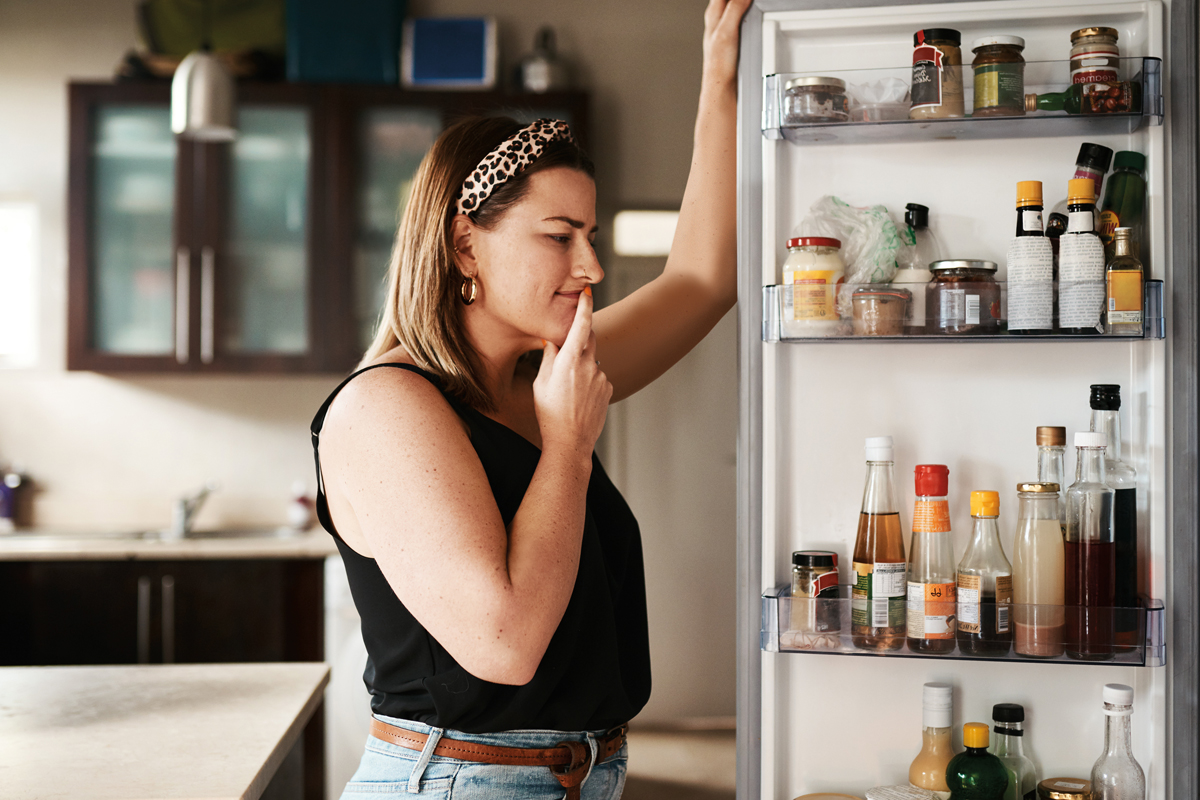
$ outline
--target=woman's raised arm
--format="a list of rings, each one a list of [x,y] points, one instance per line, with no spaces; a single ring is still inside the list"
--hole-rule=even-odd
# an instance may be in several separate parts
[[[629,396],[659,377],[698,344],[736,302],[736,83],[740,21],[752,0],[710,0],[705,16],[703,73],[691,166],[672,247],[663,273],[644,287],[595,314],[596,351],[613,386],[613,402]]]

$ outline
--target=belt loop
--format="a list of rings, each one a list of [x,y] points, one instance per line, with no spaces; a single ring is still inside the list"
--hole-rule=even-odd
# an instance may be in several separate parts
[[[420,792],[420,783],[424,772],[443,734],[443,728],[431,728],[424,746],[411,772],[408,783],[407,792],[415,794]]]
[[[580,783],[579,788],[581,792],[597,762],[598,754],[598,744],[596,738],[592,733],[588,732],[586,738],[590,751],[590,759],[587,772]]]

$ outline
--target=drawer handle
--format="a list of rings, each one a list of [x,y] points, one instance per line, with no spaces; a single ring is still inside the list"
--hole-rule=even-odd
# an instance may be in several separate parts
[[[190,301],[190,251],[188,247],[182,246],[177,249],[176,260],[175,357],[179,364],[187,364],[189,359]]]

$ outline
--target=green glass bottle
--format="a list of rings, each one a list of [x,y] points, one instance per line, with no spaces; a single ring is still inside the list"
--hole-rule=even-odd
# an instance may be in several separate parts
[[[946,782],[950,789],[950,800],[1003,800],[1009,781],[1008,772],[1000,759],[987,751],[989,740],[989,730],[987,725],[982,723],[966,723],[963,732],[963,742],[966,749],[951,760],[947,768]]]
[[[1065,111],[1069,114],[1089,114],[1126,113],[1140,111],[1140,85],[1132,82],[1119,82],[1110,84],[1074,84],[1063,93],[1025,94],[1025,108],[1027,112],[1042,111]],[[1091,87],[1086,94],[1085,87]]]

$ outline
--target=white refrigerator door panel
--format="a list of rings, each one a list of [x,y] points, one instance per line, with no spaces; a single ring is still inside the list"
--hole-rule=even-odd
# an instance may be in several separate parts
[[[968,492],[990,488],[1001,492],[1001,540],[1011,560],[1016,510],[1015,484],[1036,475],[1035,426],[1064,425],[1070,434],[1089,428],[1088,387],[1093,383],[1121,384],[1124,458],[1139,471],[1138,517],[1147,595],[1166,598],[1169,456],[1167,342],[765,344],[762,359],[762,590],[790,580],[790,552],[807,547],[841,553],[842,581],[847,583],[864,477],[863,437],[892,434],[896,442],[896,470],[906,545],[913,501],[913,467],[920,463],[948,464],[956,559],[961,557],[970,529]],[[1126,682],[1137,690],[1133,736],[1136,756],[1146,772],[1151,799],[1166,797],[1167,669],[766,653],[762,656],[761,797],[786,799],[817,790],[862,793],[871,786],[906,782],[908,766],[920,746],[921,684],[942,679],[955,685],[955,743],[960,748],[962,723],[990,720],[992,703],[1018,702],[1026,706],[1027,749],[1043,776],[1088,774],[1104,743],[1099,689],[1107,682]],[[1013,225],[1016,180],[1042,180],[1047,210],[1064,195],[1081,138],[808,146],[763,141],[761,185],[762,284],[779,283],[785,238],[804,232],[797,227],[817,198],[831,193],[855,205],[885,204],[896,216],[908,201],[926,204],[946,257],[992,259],[1002,268]],[[985,34],[1012,33],[1027,39],[1026,60],[1066,59],[1071,31],[1088,24],[1117,27],[1124,56],[1163,56],[1163,6],[1160,2],[1006,2],[767,13],[762,23],[762,74],[896,67],[907,63],[916,29],[949,26],[961,30],[968,65],[970,40]],[[1163,129],[1150,127],[1130,135],[1087,138],[1117,150],[1134,149],[1147,155],[1151,277],[1171,282],[1166,245],[1166,156]],[[1067,447],[1068,484],[1074,473],[1074,449]]]

